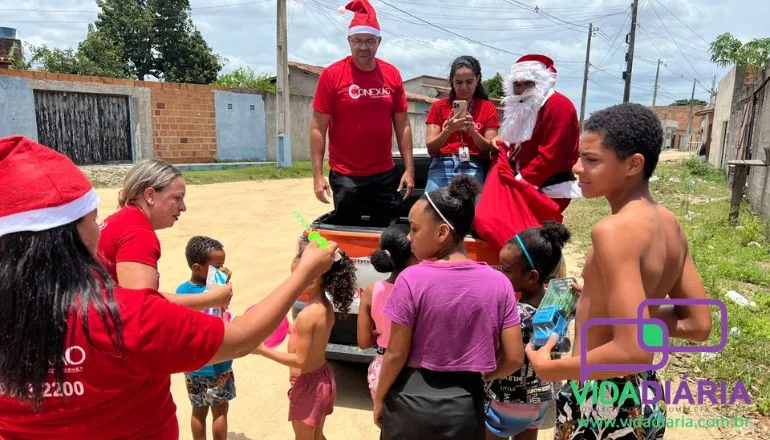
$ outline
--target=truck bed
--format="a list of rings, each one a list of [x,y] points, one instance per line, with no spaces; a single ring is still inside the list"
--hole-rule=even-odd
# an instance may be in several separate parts
[[[357,226],[351,226],[335,225],[334,220],[334,213],[330,212],[317,219],[310,227],[316,230],[325,238],[336,242],[345,253],[352,258],[369,257],[379,246],[380,236],[384,228]],[[467,252],[473,260],[494,265],[499,264],[499,255],[482,240],[467,236],[464,241]],[[408,225],[406,218],[402,217],[398,221]]]
[[[356,265],[357,285],[358,289],[364,289],[379,280],[387,279],[389,275],[376,272],[369,262],[369,257],[379,246],[380,236],[384,228],[376,227],[340,225],[335,221],[334,212],[329,212],[314,220],[310,226],[325,238],[336,242],[341,250],[351,257]],[[360,299],[356,296],[347,317],[338,313],[327,347],[326,353],[327,359],[357,362],[370,362],[376,352],[372,349],[361,350],[357,345],[357,318]],[[415,189],[412,195],[401,203],[398,222],[408,224],[408,213],[412,206],[424,193],[430,159],[427,155],[427,150],[421,151],[415,149]],[[473,260],[493,265],[499,264],[499,254],[481,240],[469,236],[465,238],[465,246],[469,255]],[[294,318],[305,306],[306,297],[302,295],[292,308],[292,314]],[[394,160],[403,173],[400,157],[394,153]]]

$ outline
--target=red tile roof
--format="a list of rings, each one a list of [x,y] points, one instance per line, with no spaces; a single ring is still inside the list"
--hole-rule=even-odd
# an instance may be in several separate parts
[[[319,66],[311,65],[297,62],[289,61],[289,66],[308,73],[321,76],[320,75],[324,68]]]

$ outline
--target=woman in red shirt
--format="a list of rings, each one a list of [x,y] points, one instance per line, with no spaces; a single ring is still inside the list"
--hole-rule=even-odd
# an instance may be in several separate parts
[[[427,128],[427,146],[432,159],[429,167],[426,193],[442,187],[447,187],[454,176],[464,174],[473,176],[482,185],[485,177],[482,159],[488,157],[493,148],[492,142],[497,134],[500,123],[496,107],[488,98],[481,81],[481,68],[478,60],[470,56],[461,56],[454,60],[451,67],[449,78],[451,88],[449,97],[433,103],[426,120]],[[465,101],[467,110],[464,115],[455,115],[452,104],[456,101]]]
[[[96,257],[101,228],[96,224],[98,197],[87,179],[67,157],[22,137],[0,139],[0,184],[10,196],[0,198],[0,352],[0,439],[129,439],[178,440],[179,433],[175,406],[170,393],[170,375],[249,354],[276,328],[305,286],[328,270],[333,262],[337,244],[319,250],[314,243],[305,248],[298,267],[277,289],[232,323],[171,303],[153,289],[129,290],[115,285]]]
[[[172,227],[186,208],[184,200],[186,190],[185,183],[180,171],[172,165],[160,160],[149,160],[134,166],[125,177],[123,186],[119,196],[119,210],[104,221],[99,246],[100,256],[112,279],[121,287],[133,289],[158,289],[159,285],[158,261],[161,256],[161,249],[156,230]],[[202,309],[210,307],[228,306],[232,295],[231,286],[217,286],[200,295],[178,295],[170,293],[162,293],[169,301],[195,309]]]

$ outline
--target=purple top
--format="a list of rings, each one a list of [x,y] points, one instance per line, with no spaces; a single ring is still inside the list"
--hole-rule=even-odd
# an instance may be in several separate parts
[[[412,329],[412,345],[408,361],[428,370],[440,371],[489,372],[495,370],[498,349],[502,330],[520,324],[516,298],[510,281],[500,272],[486,265],[470,261],[450,263],[442,263],[425,261],[406,269],[399,275],[384,310],[385,316],[395,323]]]

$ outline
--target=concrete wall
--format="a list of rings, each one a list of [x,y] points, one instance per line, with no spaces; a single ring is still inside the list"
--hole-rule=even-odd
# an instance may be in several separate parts
[[[216,155],[218,160],[256,161],[266,161],[267,155],[265,129],[265,106],[261,95],[257,94],[237,93],[221,91],[214,91],[216,122],[216,139],[217,151]]]
[[[310,124],[312,117],[312,97],[297,95],[290,95],[290,112],[291,116],[290,125],[292,156],[292,161],[306,161],[310,160],[309,144],[310,140]],[[265,107],[267,158],[268,161],[276,161],[276,126],[277,122],[276,117],[276,95],[271,93],[267,93],[263,95]]]
[[[19,78],[0,76],[0,138],[15,135],[23,135],[36,141],[38,137],[35,110],[34,96],[33,91],[27,80],[23,78]]]
[[[307,97],[312,97],[314,96],[317,83],[319,76],[298,69],[290,68],[289,84],[290,84],[291,93]]]
[[[438,97],[442,90],[430,86],[433,85],[443,88],[449,87],[450,85],[448,79],[441,79],[427,78],[421,76],[404,81],[404,89],[408,92],[425,95],[431,97]]]
[[[742,69],[737,69],[735,75],[734,91],[730,97],[731,102],[728,120],[728,126],[726,139],[724,143],[724,150],[722,153],[722,168],[727,170],[728,166],[727,162],[736,158],[738,154],[738,148],[741,136],[741,132],[743,124],[745,105],[751,95],[750,88],[748,90],[745,85],[745,74]]]
[[[749,110],[743,142],[746,151],[745,158],[763,160],[769,160],[763,149],[770,146],[770,87],[768,83],[769,71],[760,72],[750,84],[746,84],[746,76],[738,69],[735,81],[736,87],[733,95],[723,167],[727,168],[727,161],[738,158],[740,151],[740,139],[744,119],[745,107]],[[750,204],[765,217],[770,217],[770,167],[752,167],[749,172],[748,185],[746,196]]]
[[[713,118],[709,156],[709,162],[716,166],[721,168],[723,165],[723,154],[726,141],[727,129],[729,125],[733,98],[735,88],[736,68],[734,67],[720,80],[716,97]]]
[[[407,83],[405,81],[404,86],[405,91],[409,92],[423,95],[433,97],[437,94],[436,88],[426,87],[421,84],[422,83],[417,82]]]
[[[427,113],[414,113],[410,112],[408,115],[410,121],[412,133],[413,147],[415,149],[427,149],[426,142],[426,123]],[[398,151],[398,148],[394,132],[392,144],[393,152]]]
[[[97,77],[18,70],[0,70],[0,78],[6,79],[14,77],[27,80],[32,90],[44,90],[123,95],[130,98],[132,145],[135,161],[156,157],[175,163],[213,162],[216,152],[215,114],[213,92],[216,88],[203,85],[164,83],[115,78]]]
[[[767,86],[757,91],[757,86],[764,83],[770,73],[766,71],[758,75],[751,89],[757,92],[754,96],[754,104],[756,108],[747,158],[770,161],[770,157],[766,156],[763,149],[770,146],[770,90]],[[770,217],[770,167],[754,167],[749,171],[747,196],[749,203],[765,217]]]

